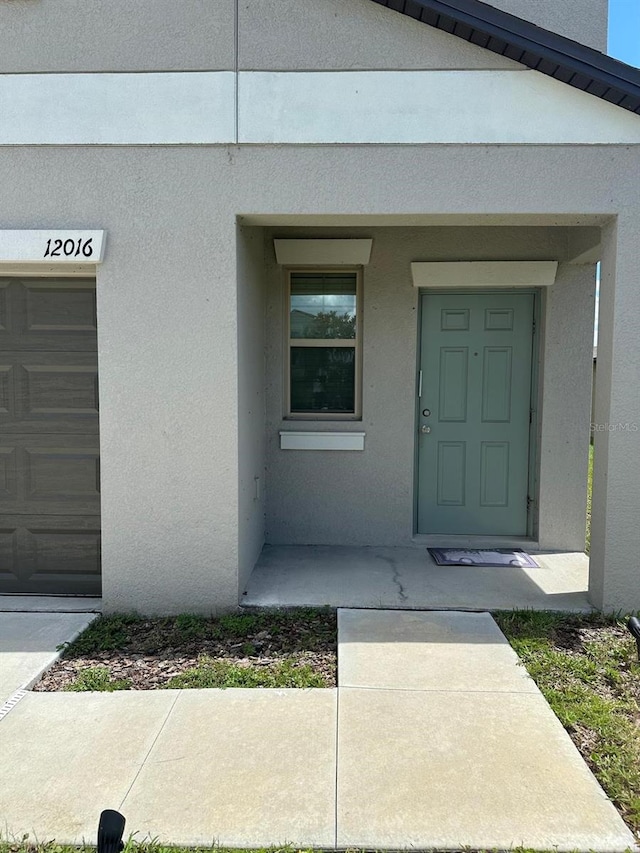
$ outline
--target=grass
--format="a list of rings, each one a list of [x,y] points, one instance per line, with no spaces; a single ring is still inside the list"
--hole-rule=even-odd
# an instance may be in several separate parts
[[[115,650],[123,646],[127,641],[129,627],[140,621],[140,617],[134,614],[120,614],[106,617],[100,616],[95,620],[73,641],[69,643],[62,643],[57,650],[64,649],[65,656],[78,655],[87,655],[98,652]]]
[[[635,643],[620,621],[613,617],[600,614],[568,614],[527,611],[494,613],[496,620],[554,711],[571,736],[596,777],[629,826],[636,834],[640,833],[640,672]]]
[[[196,666],[173,678],[167,683],[167,688],[228,688],[232,687],[255,688],[307,688],[312,687],[321,688],[326,686],[325,679],[308,665],[297,663],[289,659],[281,660],[259,667],[239,664],[225,660],[215,660],[203,657]]]
[[[193,847],[189,848],[164,845],[155,840],[141,842],[130,838],[125,845],[123,853],[318,853],[313,848],[299,848],[291,846],[277,846],[266,848],[228,848],[215,845],[208,847]],[[54,841],[46,842],[32,842],[26,838],[13,842],[5,842],[0,839],[0,853],[95,853],[95,848],[85,844],[79,847],[59,844]],[[541,853],[527,848],[513,847],[509,853]],[[347,853],[365,853],[357,848],[349,848]],[[477,853],[495,853],[495,851],[477,851]],[[466,848],[459,853],[472,853]],[[557,853],[556,850],[549,853]]]
[[[185,847],[165,845],[157,840],[138,841],[135,837],[131,837],[125,841],[123,853],[318,853],[317,848],[302,848],[289,845],[282,845],[259,848],[232,848],[220,846],[215,843],[208,847],[203,846]],[[75,846],[64,844],[60,844],[55,841],[40,841],[32,840],[26,835],[19,840],[6,841],[0,838],[0,853],[96,853],[96,847],[86,844]],[[519,847],[512,847],[509,853],[544,853],[544,851],[535,851],[531,849]],[[366,853],[358,848],[348,848],[348,853]],[[460,853],[473,853],[466,848],[461,848]],[[476,851],[476,853],[495,853],[495,851]],[[548,853],[558,853],[554,850]]]
[[[588,481],[587,503],[586,514],[586,539],[585,550],[588,555],[590,553],[591,527],[592,492],[593,476],[593,470],[594,450],[593,445],[590,445],[589,450]]]
[[[197,847],[187,848],[164,845],[154,840],[150,841],[138,841],[131,837],[125,844],[123,853],[315,853],[310,849],[297,848],[290,846],[282,846],[266,848],[243,849],[229,848],[213,845],[209,847]],[[96,847],[85,844],[78,847],[64,844],[59,844],[54,841],[42,842],[32,841],[26,836],[18,841],[4,841],[0,838],[0,853],[95,853]]]
[[[112,679],[108,667],[104,666],[97,666],[93,667],[88,667],[79,672],[73,683],[65,687],[65,691],[80,692],[94,691],[109,692],[129,689],[131,685],[129,681],[125,679]]]

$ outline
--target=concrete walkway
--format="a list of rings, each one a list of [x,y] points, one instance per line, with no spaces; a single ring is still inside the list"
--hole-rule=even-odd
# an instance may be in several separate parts
[[[6,611],[0,613],[0,717],[6,702],[10,702],[16,693],[29,689],[33,682],[57,657],[56,647],[75,638],[95,617],[95,613],[71,613],[29,612]]]
[[[127,692],[108,694],[28,693],[0,722],[0,813],[5,830],[19,838],[25,832],[63,842],[95,841],[98,814],[102,808],[117,808],[127,816],[127,831],[181,845],[263,846],[290,843],[296,846],[459,849],[463,847],[505,850],[519,845],[536,849],[623,851],[635,842],[488,613],[340,610],[339,615],[339,686],[337,690],[215,690]]]

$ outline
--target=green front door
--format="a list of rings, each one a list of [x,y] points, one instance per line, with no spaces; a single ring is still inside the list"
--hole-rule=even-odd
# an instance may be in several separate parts
[[[422,296],[421,373],[418,426],[418,533],[429,534],[527,535],[529,464],[529,439],[534,295],[529,293],[429,294]]]

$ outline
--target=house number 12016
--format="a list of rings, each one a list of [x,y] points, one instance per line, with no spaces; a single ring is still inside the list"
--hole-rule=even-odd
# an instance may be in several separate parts
[[[93,247],[92,242],[93,238],[84,239],[83,238],[62,240],[49,238],[47,241],[44,257],[77,257],[82,255],[87,258],[93,256]]]

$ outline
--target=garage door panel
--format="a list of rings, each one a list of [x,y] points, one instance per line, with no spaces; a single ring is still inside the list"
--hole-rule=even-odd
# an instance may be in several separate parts
[[[96,323],[96,312],[95,291],[93,287],[81,288],[59,287],[53,288],[36,284],[26,285],[26,330],[31,338],[32,333],[51,332],[67,333],[72,332],[89,332],[95,335],[97,330]]]
[[[49,516],[32,516],[13,519],[14,525],[4,525],[0,530],[0,554],[8,559],[2,561],[0,573],[0,592],[60,592],[61,588],[69,594],[100,594],[100,516],[81,519],[70,517],[56,518],[54,527]],[[11,517],[6,517],[4,521],[12,521]]]
[[[96,316],[95,287],[92,280],[26,279],[22,281],[16,279],[10,281],[0,292],[4,299],[4,314],[0,317],[6,331],[0,335],[0,349],[18,351],[48,351],[71,352],[75,351],[96,352]]]
[[[79,419],[83,425],[90,421],[90,417],[97,418],[98,411],[97,362],[88,365],[85,358],[82,364],[61,363],[63,359],[55,358],[53,363],[21,364],[21,381],[18,385],[19,405],[23,419],[39,418],[43,420],[58,422],[59,429],[68,428],[74,419]]]
[[[17,459],[18,449],[14,447],[0,447],[0,502],[5,502],[11,506],[15,506],[18,499],[18,480]]]
[[[15,579],[18,573],[18,526],[7,524],[8,520],[3,518],[0,527],[0,591],[8,591],[3,589],[3,584]]]
[[[80,432],[97,433],[99,428],[98,415],[98,374],[97,355],[93,353],[4,353],[0,358],[0,396],[0,430],[4,433],[16,432],[23,434],[31,432],[67,433]]]
[[[31,503],[40,501],[71,502],[81,501],[94,503],[99,501],[99,463],[97,450],[73,450],[61,448],[40,448],[27,450],[26,479],[27,490],[26,499]]]
[[[92,280],[23,279],[0,279],[0,592],[75,594],[100,594],[100,495],[97,345],[94,284]]]
[[[100,488],[99,447],[95,436],[40,435],[36,436],[5,436],[0,447],[0,513],[31,515],[45,513],[52,515],[94,515],[100,513]]]
[[[14,378],[13,373],[14,367],[10,364],[2,363],[0,366],[0,416],[6,416],[8,420],[15,418],[14,393]]]

